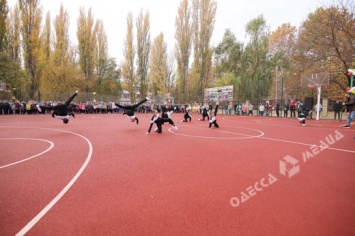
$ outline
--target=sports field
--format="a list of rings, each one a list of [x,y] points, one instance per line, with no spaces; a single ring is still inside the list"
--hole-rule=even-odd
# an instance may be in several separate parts
[[[209,235],[355,235],[355,125],[348,129],[340,128],[345,122],[325,120],[307,120],[306,126],[301,126],[297,119],[268,117],[253,117],[218,115],[219,128],[208,128],[208,121],[198,121],[199,115],[193,115],[192,122],[182,123],[183,114],[173,114],[172,118],[178,126],[178,131],[166,123],[161,134],[153,132],[147,135],[151,114],[135,114],[140,120],[138,125],[121,114],[79,114],[66,125],[48,115],[0,115],[0,235]]]

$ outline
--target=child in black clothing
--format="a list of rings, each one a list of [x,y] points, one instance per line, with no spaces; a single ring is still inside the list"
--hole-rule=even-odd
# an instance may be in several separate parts
[[[204,107],[203,105],[202,114],[202,119],[198,119],[201,121],[205,121],[206,116],[208,120],[208,111],[209,107],[210,106],[206,105]]]
[[[78,92],[77,90],[64,104],[60,104],[55,106],[41,106],[37,105],[37,108],[41,113],[42,109],[54,110],[53,114],[52,112],[52,117],[55,118],[55,117],[62,120],[64,124],[67,124],[69,121],[69,116],[73,116],[74,119],[75,117],[74,113],[70,112],[68,109],[72,100],[77,96]]]
[[[216,105],[214,113],[213,114],[211,109],[210,111],[209,120],[209,127],[210,129],[213,123],[214,127],[219,128],[219,125],[217,124],[217,120],[216,116],[218,111],[219,102],[217,102]]]
[[[187,107],[184,114],[184,120],[183,118],[182,122],[187,122],[189,118],[190,123],[191,122],[192,116],[190,113],[190,109],[191,108]]]
[[[160,133],[162,133],[162,123],[163,125],[166,121],[167,122],[172,125],[173,125],[176,130],[178,129],[177,127],[171,119],[172,118],[161,118],[157,110],[154,110],[153,112],[153,116],[152,116],[150,125],[147,133],[145,134],[149,134],[152,128],[154,123],[156,124],[157,128],[155,131],[155,132]]]
[[[147,96],[145,99],[134,105],[123,106],[119,104],[115,103],[116,106],[120,108],[125,110],[124,113],[125,115],[126,113],[128,117],[131,121],[132,122],[136,121],[136,124],[140,123],[139,122],[138,118],[134,115],[135,109],[141,105],[142,104],[149,100],[150,100]]]
[[[305,109],[305,110],[299,113],[298,115],[298,119],[302,125],[303,126],[305,126],[305,124],[307,117],[313,112],[308,109]]]

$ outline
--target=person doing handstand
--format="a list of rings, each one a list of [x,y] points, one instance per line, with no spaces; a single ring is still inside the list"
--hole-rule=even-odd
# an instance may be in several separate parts
[[[298,119],[302,125],[303,126],[305,126],[306,120],[308,116],[313,112],[307,108],[307,109],[304,110],[298,114]]]
[[[139,123],[139,119],[134,115],[135,109],[141,105],[142,104],[149,100],[150,100],[147,96],[146,98],[138,103],[133,105],[123,106],[117,103],[115,103],[116,106],[120,108],[125,110],[124,113],[125,115],[126,113],[128,117],[131,121],[132,122],[136,121],[136,125],[137,124]]]
[[[37,108],[41,113],[42,109],[54,110],[52,113],[52,117],[55,118],[55,117],[62,120],[64,124],[67,124],[69,121],[69,116],[73,116],[74,119],[75,117],[75,115],[68,109],[72,101],[78,93],[78,91],[76,91],[64,104],[60,104],[53,106],[43,106],[37,105]]]
[[[153,111],[153,116],[152,116],[150,125],[148,130],[146,134],[148,134],[150,133],[154,123],[156,124],[157,128],[155,131],[155,132],[160,133],[162,133],[162,124],[165,124],[163,123],[168,122],[170,124],[177,130],[178,128],[174,123],[171,118],[162,118],[159,116],[159,112],[156,110]]]

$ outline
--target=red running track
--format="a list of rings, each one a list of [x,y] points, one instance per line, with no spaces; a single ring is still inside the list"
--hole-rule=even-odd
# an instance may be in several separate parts
[[[191,123],[181,123],[182,114],[173,114],[173,119],[180,129],[174,131],[169,124],[163,125],[163,134],[145,134],[149,126],[150,115],[136,114],[141,119],[139,124],[132,123],[123,114],[78,115],[66,125],[48,115],[16,115],[0,116],[0,235],[219,235],[355,235],[355,154],[355,126],[345,130],[339,126],[345,122],[308,120],[304,128],[295,119],[263,117],[218,116],[219,129],[208,129],[208,122],[198,121],[199,116],[194,115]]]

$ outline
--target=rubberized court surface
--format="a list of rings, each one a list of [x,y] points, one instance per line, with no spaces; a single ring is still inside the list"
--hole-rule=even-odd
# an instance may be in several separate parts
[[[291,119],[264,117],[218,116],[219,129],[214,128],[208,129],[208,121],[198,121],[199,115],[193,115],[192,122],[181,123],[182,114],[173,114],[173,118],[179,129],[175,130],[168,124],[163,125],[163,134],[154,133],[145,134],[149,126],[151,114],[136,114],[140,120],[140,124],[131,123],[123,114],[79,114],[66,125],[48,115],[12,115],[0,117],[0,235],[212,235],[355,235],[355,125],[348,129],[340,128],[345,122],[308,120],[303,128],[296,119]]]

